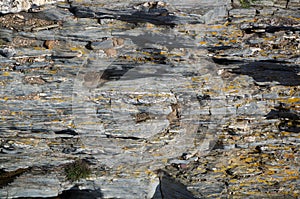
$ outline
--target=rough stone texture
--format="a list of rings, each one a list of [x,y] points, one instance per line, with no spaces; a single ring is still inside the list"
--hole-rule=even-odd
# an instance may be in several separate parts
[[[55,3],[61,1],[65,1],[63,0],[24,0],[2,0],[0,3],[0,13],[6,14],[7,13],[16,13],[22,11],[28,11],[29,9],[34,10],[38,8],[38,6],[42,6],[46,4],[48,4]]]
[[[1,13],[12,13],[24,10],[29,11],[0,16],[0,157],[0,198],[36,197],[83,198],[283,198],[298,198],[300,193],[299,163],[300,157],[299,143],[300,63],[300,31],[299,0],[281,1],[272,0],[256,1],[183,1],[147,2],[135,0],[129,1],[75,0],[70,3],[66,2],[42,6],[26,6],[13,8],[3,7],[11,1],[2,1]],[[73,182],[67,180],[64,167],[78,159],[83,159],[89,164],[92,173],[88,178]]]

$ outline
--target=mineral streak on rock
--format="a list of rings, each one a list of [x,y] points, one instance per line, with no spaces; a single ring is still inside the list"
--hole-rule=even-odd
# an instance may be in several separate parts
[[[299,172],[300,144],[300,77],[300,35],[299,0],[267,0],[261,1],[223,0],[150,1],[130,0],[123,1],[85,0],[59,1],[48,0],[1,0],[0,8],[0,198],[32,198],[36,197],[85,198],[285,198],[300,198],[300,181]],[[66,176],[65,167],[82,160],[92,172],[87,175],[74,174],[85,177],[72,181]]]

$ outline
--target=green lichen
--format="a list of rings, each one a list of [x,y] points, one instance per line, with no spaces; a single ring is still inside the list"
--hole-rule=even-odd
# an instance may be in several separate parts
[[[250,1],[248,0],[240,0],[241,7],[244,8],[249,8],[250,6]]]
[[[240,0],[241,7],[244,8],[250,8],[251,7],[251,3],[254,3],[260,0]]]
[[[76,160],[76,161],[66,166],[65,169],[66,178],[70,181],[75,182],[73,181],[77,181],[81,179],[87,178],[91,173],[91,168],[90,170],[89,166],[86,161],[82,160]]]
[[[0,39],[0,47],[6,44],[6,42],[4,40]]]

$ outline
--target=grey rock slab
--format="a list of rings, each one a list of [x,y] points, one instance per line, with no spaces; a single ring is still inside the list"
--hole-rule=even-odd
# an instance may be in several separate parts
[[[122,31],[121,33],[117,32],[113,32],[113,36],[118,36],[122,38],[128,38],[135,44],[142,48],[155,48],[155,45],[163,46],[171,50],[175,48],[186,48],[190,47],[191,48],[196,47],[196,45],[192,39],[192,38],[185,36],[183,36],[176,32],[172,30],[170,30],[167,32],[161,33],[159,34],[151,32],[145,32],[144,30],[140,29],[141,30],[136,29],[133,31],[134,30]]]
[[[84,85],[79,78],[75,88],[75,89],[82,92],[75,97],[75,107],[73,110],[77,113],[76,125],[79,132],[83,133],[84,136],[88,136],[87,133],[84,133],[84,129],[89,129],[90,124],[85,125],[81,123],[83,117],[85,121],[89,117],[90,117],[89,121],[93,121],[95,126],[98,126],[97,134],[101,134],[114,138],[133,140],[140,139],[151,139],[159,132],[163,133],[167,129],[170,124],[171,119],[168,119],[172,111],[171,107],[172,103],[182,103],[184,106],[184,102],[177,102],[176,95],[182,91],[176,87],[189,83],[182,77],[178,76],[174,85],[170,84],[170,79],[175,77],[170,76],[155,78],[136,78],[134,73],[128,72],[123,75],[119,81],[113,81],[104,83],[100,88],[94,91],[110,94],[109,105],[105,99],[104,104],[99,102],[100,107],[106,106],[106,107],[110,108],[109,114],[112,118],[107,118],[107,113],[103,115],[102,124],[97,121],[97,117],[102,119],[101,113],[96,115],[96,105],[81,101],[87,98],[85,96],[88,98],[93,98],[93,92],[85,92],[88,90],[84,87],[79,86]],[[177,142],[179,147],[180,139],[188,145],[188,135],[182,136],[189,131],[181,129],[179,134],[176,136],[178,140],[172,140],[172,142]],[[144,151],[144,146],[141,146],[142,153],[147,157],[148,152]],[[143,113],[149,115],[145,118],[137,119]],[[177,149],[173,149],[173,152],[180,154],[180,147]],[[164,154],[163,150],[168,150],[169,146],[165,149],[161,149],[162,156]],[[85,109],[84,114],[80,113],[81,109]],[[189,111],[182,107],[184,116],[184,111]],[[94,134],[90,129],[89,134]],[[85,143],[89,146],[89,140]],[[153,103],[156,108],[152,109]],[[161,110],[157,112],[159,106]],[[196,101],[193,105],[197,105]],[[162,112],[163,109],[167,112]],[[189,128],[188,123],[186,128]],[[101,143],[104,147],[104,142]],[[76,107],[79,107],[78,111]]]
[[[16,179],[14,183],[7,187],[6,188],[4,192],[2,192],[2,198],[8,198],[29,197],[37,197],[41,195],[45,197],[53,197],[58,195],[59,191],[61,191],[59,181],[55,175],[48,174],[47,176],[34,174],[36,175],[28,173]],[[26,184],[29,188],[25,190],[18,186],[21,184]]]
[[[226,21],[228,17],[228,13],[229,11],[226,6],[219,6],[221,7],[217,7],[212,10],[210,10],[206,13],[204,15],[205,24],[210,24],[221,23]]]
[[[229,16],[236,17],[255,17],[256,13],[256,9],[250,8],[252,9],[233,9],[229,11]]]
[[[132,178],[128,178],[124,177],[126,178],[116,178],[109,180],[104,178],[102,179],[98,179],[95,181],[95,185],[101,188],[101,192],[103,193],[103,198],[124,198],[128,199],[141,198],[150,198],[152,197],[149,193],[148,187],[150,182],[149,181],[145,179],[140,177]],[[132,189],[132,187],[127,185],[136,185],[134,189]],[[116,193],[115,189],[119,189],[118,193]]]
[[[95,50],[104,49],[108,49],[113,47],[113,41],[111,40],[103,40],[105,41],[100,41],[92,42],[90,43],[90,47]]]
[[[203,23],[203,20],[199,17],[193,15],[181,16],[177,16],[173,13],[169,13],[167,9],[163,8],[155,8],[147,10],[142,9],[142,10],[137,9],[117,10],[110,10],[101,8],[97,8],[77,6],[71,6],[70,10],[76,17],[83,18],[91,18],[104,19],[108,18],[111,19],[115,19],[131,23],[137,23],[141,22],[143,23],[148,22],[157,25],[166,25],[173,26],[179,24],[192,24]]]
[[[290,9],[299,9],[300,3],[300,1],[298,0],[290,0],[288,3],[287,7]]]
[[[231,1],[227,0],[223,1],[219,0],[214,0],[207,2],[209,1],[202,0],[198,1],[192,0],[182,1],[170,0],[165,1],[170,4],[170,6],[174,7],[174,9],[176,9],[186,11],[203,15],[208,12],[213,10],[216,8],[221,8],[225,7],[226,9],[230,9],[231,7]],[[216,18],[211,19],[214,20],[216,20]],[[214,15],[217,16],[219,15]]]
[[[55,7],[50,7],[36,13],[35,16],[35,17],[46,20],[53,21],[64,21],[71,20],[69,19],[73,16],[72,13],[68,12],[68,10],[64,9],[63,8],[59,9]]]
[[[13,31],[8,29],[5,29],[1,28],[0,31],[0,39],[4,40],[4,41],[8,42],[12,41],[13,33]]]

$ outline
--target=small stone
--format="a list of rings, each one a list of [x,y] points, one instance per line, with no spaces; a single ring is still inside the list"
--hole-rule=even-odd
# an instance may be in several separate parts
[[[110,48],[105,50],[104,49],[105,54],[109,57],[115,57],[117,54],[117,50],[113,49],[114,48]]]
[[[151,118],[149,114],[150,113],[144,112],[140,112],[142,113],[137,113],[135,116],[136,120],[136,124],[137,123],[143,122]]]
[[[0,49],[0,55],[1,55],[5,57],[9,58],[13,56],[15,56],[13,55],[17,52],[16,51],[14,48],[6,47],[7,48]]]
[[[120,38],[113,38],[113,46],[116,46],[114,47],[118,46],[122,46],[124,43],[124,39]]]
[[[48,40],[44,42],[44,47],[51,50],[52,49],[55,47],[53,46],[57,43],[53,40]]]
[[[112,41],[113,40],[107,39],[105,39],[105,40],[93,42],[90,43],[90,48],[94,50],[106,49],[113,48],[111,47],[115,46]]]
[[[24,82],[27,83],[32,84],[36,84],[41,85],[46,83],[46,81],[40,77],[38,76],[39,77],[33,76],[27,76],[25,77],[24,78]]]

